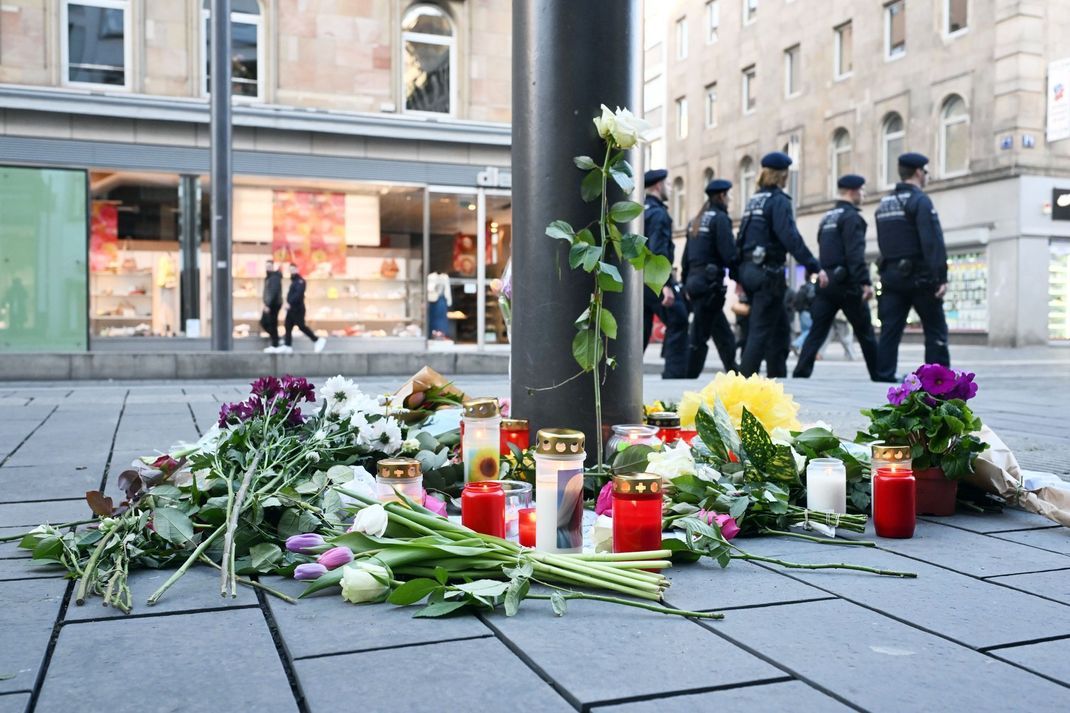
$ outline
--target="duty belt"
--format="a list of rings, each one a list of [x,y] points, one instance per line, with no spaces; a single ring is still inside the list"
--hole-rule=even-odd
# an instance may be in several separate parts
[[[769,257],[767,252],[765,261],[761,263],[760,267],[772,269],[782,269],[786,264],[786,259],[779,262],[773,262],[772,258]],[[744,261],[748,261],[752,262],[752,257],[755,251],[745,251],[742,255]]]

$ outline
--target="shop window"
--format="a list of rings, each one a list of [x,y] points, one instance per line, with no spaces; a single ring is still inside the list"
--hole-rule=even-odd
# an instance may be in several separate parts
[[[964,101],[958,95],[952,95],[945,100],[941,111],[940,126],[940,165],[942,177],[950,177],[967,173],[969,168],[969,115]]]
[[[1049,301],[1048,314],[1049,336],[1052,340],[1066,341],[1070,339],[1070,241],[1052,241],[1050,247],[1049,270]]]
[[[717,84],[713,83],[706,86],[705,99],[705,124],[706,128],[715,128],[717,124]]]
[[[893,187],[898,181],[898,158],[903,152],[905,134],[903,121],[898,113],[891,113],[884,119],[881,132],[881,168],[880,173],[883,187]]]
[[[61,38],[62,63],[65,83],[75,85],[102,85],[120,88],[130,88],[129,68],[130,64],[130,9],[127,0],[66,0],[62,5],[62,24],[65,28]]]
[[[986,254],[982,251],[954,253],[948,255],[948,286],[944,298],[944,307],[949,329],[961,332],[986,332],[988,328],[988,278]]]
[[[841,79],[850,75],[853,70],[853,27],[851,21],[834,28],[834,56],[835,60],[834,75],[835,79]]]
[[[839,128],[833,134],[831,150],[831,163],[830,182],[832,195],[836,195],[838,178],[852,171],[852,145],[850,133],[845,128]]]
[[[456,40],[453,24],[445,11],[437,6],[428,4],[418,4],[407,10],[402,23],[402,79],[405,111],[444,114],[455,114],[456,98]]]
[[[262,24],[259,0],[232,0],[231,21],[231,50],[232,96],[256,99],[262,98],[261,69],[264,65],[261,54],[264,43],[262,39]],[[210,38],[210,0],[204,0],[202,9],[203,45],[204,93],[208,94],[210,90],[211,49]]]
[[[757,177],[755,165],[753,160],[750,156],[746,156],[740,161],[739,168],[739,189],[738,194],[740,198],[740,212],[744,211],[755,190]]]
[[[896,59],[904,55],[906,51],[906,31],[905,0],[896,0],[884,6],[884,43],[886,59]]]
[[[744,114],[752,113],[755,109],[756,105],[755,90],[756,70],[754,64],[742,70],[742,106]]]
[[[943,0],[944,8],[944,34],[948,37],[964,33],[968,30],[968,10],[969,0]]]
[[[800,83],[800,46],[796,45],[789,48],[784,51],[785,97],[792,97],[797,95],[801,92]]]

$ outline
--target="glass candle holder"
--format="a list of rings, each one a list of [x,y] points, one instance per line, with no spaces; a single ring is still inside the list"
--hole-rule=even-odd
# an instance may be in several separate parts
[[[525,419],[502,419],[501,423],[500,448],[500,455],[505,456],[511,453],[509,446],[511,442],[518,450],[523,451],[527,450],[530,445],[530,437],[529,422]]]
[[[663,497],[661,476],[647,473],[634,473],[613,476],[613,553],[650,551],[661,549],[662,533],[662,513]]]
[[[681,431],[680,418],[678,414],[673,412],[656,412],[649,414],[646,418],[646,424],[657,428],[657,436],[663,444],[668,445],[673,444],[681,439]]]
[[[519,537],[518,512],[522,509],[529,508],[532,503],[532,485],[526,482],[511,480],[499,480],[505,495],[505,509],[506,531],[505,538],[516,543]]]
[[[876,474],[879,469],[884,468],[895,470],[912,470],[911,448],[908,444],[891,444],[883,442],[874,442],[871,446],[871,474]]]
[[[462,492],[462,524],[476,532],[501,538],[505,537],[505,493],[499,481],[477,481],[466,484]]]
[[[411,500],[422,505],[424,492],[422,483],[423,479],[420,462],[416,459],[399,457],[380,460],[377,464],[377,475],[376,479],[378,499],[382,502],[401,502],[401,498],[396,494],[399,492]]]
[[[498,402],[493,398],[481,398],[465,401],[463,405],[462,451],[466,483],[498,479],[500,466],[500,425],[501,421]]]
[[[536,481],[536,546],[539,550],[555,553],[582,552],[583,475],[586,455],[584,450],[585,438],[582,432],[566,429],[541,429],[537,434],[535,455]]]
[[[846,514],[846,469],[843,462],[835,458],[817,458],[810,461],[807,467],[806,476],[807,510]]]
[[[913,536],[916,524],[915,503],[915,480],[912,470],[888,467],[881,467],[875,471],[872,481],[873,520],[876,533],[878,537],[907,539]]]
[[[681,428],[680,439],[690,446],[693,440],[698,437],[698,433],[697,428],[691,427],[693,428]]]
[[[536,547],[536,509],[532,506],[518,511],[518,524],[519,544],[524,547]]]
[[[639,424],[612,425],[612,434],[606,445],[607,458],[611,459],[619,451],[634,445],[647,445],[653,447],[660,446],[662,442],[658,437],[658,429],[654,426]]]

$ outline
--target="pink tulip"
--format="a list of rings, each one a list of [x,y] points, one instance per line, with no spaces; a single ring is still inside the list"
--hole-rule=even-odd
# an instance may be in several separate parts
[[[331,570],[349,563],[353,560],[353,552],[347,547],[338,546],[330,549],[319,555],[316,562]]]
[[[445,502],[437,498],[425,491],[424,493],[423,506],[441,517],[446,517],[447,512]]]
[[[607,515],[612,516],[612,511],[613,499],[612,495],[613,489],[613,484],[611,480],[605,484],[600,491],[597,497],[595,508],[596,515]]]

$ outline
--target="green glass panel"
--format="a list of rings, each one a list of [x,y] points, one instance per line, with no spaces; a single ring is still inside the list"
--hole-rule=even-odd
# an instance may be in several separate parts
[[[87,347],[87,173],[76,170],[0,167],[0,352],[59,352],[84,351]]]

